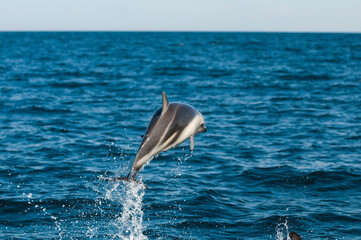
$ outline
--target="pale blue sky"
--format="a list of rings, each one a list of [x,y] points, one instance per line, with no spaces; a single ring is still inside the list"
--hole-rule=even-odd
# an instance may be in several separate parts
[[[135,31],[139,30],[152,31],[252,31],[290,31],[323,32],[361,32],[361,0],[219,0],[92,0],[0,0],[0,30],[4,31],[11,30],[108,30]]]

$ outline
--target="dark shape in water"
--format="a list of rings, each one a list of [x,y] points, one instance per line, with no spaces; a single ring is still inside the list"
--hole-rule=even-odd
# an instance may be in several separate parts
[[[293,231],[289,233],[289,238],[290,236],[291,240],[302,240],[302,239],[299,234]]]

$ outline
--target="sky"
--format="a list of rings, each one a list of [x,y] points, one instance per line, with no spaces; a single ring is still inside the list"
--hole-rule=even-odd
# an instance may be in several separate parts
[[[361,0],[0,0],[0,31],[115,31],[257,31],[298,32],[361,32]]]

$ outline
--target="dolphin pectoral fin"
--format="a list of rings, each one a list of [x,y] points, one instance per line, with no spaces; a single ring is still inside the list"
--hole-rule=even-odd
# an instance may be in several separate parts
[[[162,92],[163,107],[162,108],[162,114],[165,112],[169,104],[167,97],[165,93],[166,92]]]
[[[190,150],[193,151],[194,149],[194,136],[193,134],[190,138]]]

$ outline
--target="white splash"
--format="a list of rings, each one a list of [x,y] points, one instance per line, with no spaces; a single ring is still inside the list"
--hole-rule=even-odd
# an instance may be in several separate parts
[[[276,240],[282,240],[286,239],[287,240],[291,240],[288,235],[289,233],[289,231],[287,223],[287,218],[284,223],[279,223],[276,228]]]
[[[117,233],[112,234],[111,239],[139,240],[143,240],[148,239],[143,233],[144,229],[143,224],[143,215],[144,213],[142,209],[143,204],[142,200],[145,192],[145,186],[141,183],[131,182],[127,182],[126,181],[119,183],[119,182],[114,184],[111,189],[107,190],[106,195],[106,199],[119,202],[123,206],[122,211],[115,219],[111,220],[111,224],[115,226],[117,230]]]

